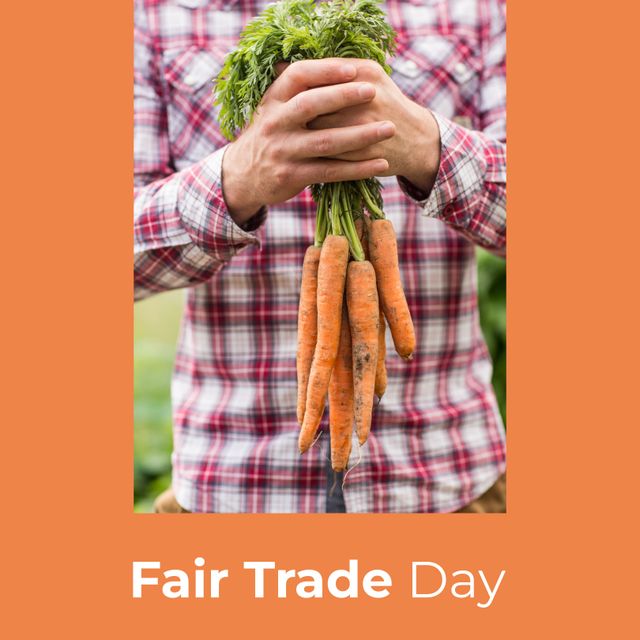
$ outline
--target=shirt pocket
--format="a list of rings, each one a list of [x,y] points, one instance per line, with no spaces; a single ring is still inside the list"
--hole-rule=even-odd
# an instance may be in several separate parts
[[[396,57],[391,61],[392,77],[403,93],[416,102],[450,119],[456,118],[467,118],[472,126],[477,126],[478,103],[481,63],[480,58],[474,50],[464,39],[454,35],[417,35],[400,44]]]
[[[186,48],[168,49],[163,53],[164,75],[168,90],[167,125],[172,157],[178,170],[202,159],[227,143],[218,126],[219,106],[214,106],[213,83],[224,62],[224,53],[215,48],[205,49],[195,46]]]

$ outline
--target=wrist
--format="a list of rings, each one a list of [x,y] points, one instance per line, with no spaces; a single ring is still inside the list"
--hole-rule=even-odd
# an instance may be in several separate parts
[[[407,158],[407,164],[403,169],[402,176],[423,192],[429,193],[433,187],[438,171],[440,160],[440,135],[438,125],[430,110],[420,106],[410,100],[410,104],[408,121],[410,125],[412,144],[412,151]]]
[[[263,203],[256,201],[254,191],[247,186],[247,176],[252,175],[250,171],[243,168],[237,143],[235,142],[228,145],[222,160],[222,187],[223,195],[229,214],[237,225],[242,226],[254,216],[262,207]]]

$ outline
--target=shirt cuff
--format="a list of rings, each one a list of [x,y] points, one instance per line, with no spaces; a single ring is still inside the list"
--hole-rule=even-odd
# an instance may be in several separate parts
[[[441,148],[439,168],[433,188],[428,194],[420,190],[403,177],[398,178],[399,185],[405,193],[419,204],[426,216],[440,219],[456,226],[464,227],[471,218],[475,201],[481,196],[487,165],[483,146],[472,131],[453,122],[442,116],[432,112],[440,131]]]
[[[222,185],[222,160],[227,147],[223,147],[201,161],[191,166],[185,173],[182,186],[180,211],[182,223],[194,242],[204,251],[217,260],[227,261],[243,248],[250,245],[261,246],[256,232],[266,220],[267,210],[265,206],[241,226],[234,221],[229,212],[223,196]]]

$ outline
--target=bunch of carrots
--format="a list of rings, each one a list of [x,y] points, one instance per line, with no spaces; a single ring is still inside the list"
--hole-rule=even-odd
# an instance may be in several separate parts
[[[332,215],[331,233],[322,238],[317,236],[314,244],[307,249],[304,260],[298,322],[298,342],[297,359],[298,393],[297,415],[301,428],[298,447],[304,454],[313,443],[323,414],[328,394],[332,468],[336,471],[345,470],[351,451],[352,434],[354,425],[360,445],[365,443],[370,432],[374,395],[381,399],[386,389],[387,379],[385,363],[385,318],[389,325],[396,350],[402,358],[411,359],[415,346],[415,335],[411,317],[400,279],[396,238],[392,224],[377,207],[372,207],[368,217],[362,210],[354,222],[350,210]],[[362,258],[350,258],[349,237],[342,232],[343,226],[354,223],[355,239],[362,245],[356,227],[361,227],[365,250]],[[340,192],[339,186],[332,189]]]
[[[369,434],[375,394],[380,399],[386,390],[385,345],[385,324],[389,325],[396,350],[403,359],[411,359],[415,346],[414,328],[400,279],[396,238],[392,223],[384,217],[380,181],[373,179],[311,186],[317,208],[314,244],[306,250],[303,266],[298,325],[297,371],[298,385],[297,417],[300,424],[299,449],[304,454],[315,440],[328,396],[332,467],[336,471],[345,470],[351,451],[352,432],[355,428],[360,445],[365,443]],[[221,105],[220,120],[221,130],[231,140],[249,121],[268,87],[275,78],[274,62],[310,58],[353,57],[374,59],[390,73],[385,57],[393,52],[395,36],[376,0],[337,0],[315,4],[313,0],[283,0],[268,8],[245,27],[236,50],[228,55],[216,85],[216,102]]]

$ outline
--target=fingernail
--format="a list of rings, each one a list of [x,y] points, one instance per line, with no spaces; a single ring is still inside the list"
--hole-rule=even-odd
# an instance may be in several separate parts
[[[387,170],[389,166],[387,161],[383,159],[381,159],[376,162],[375,166],[375,170],[378,174],[378,172],[383,172]]]
[[[350,64],[346,64],[341,67],[342,72],[345,77],[350,78],[354,77],[356,74],[356,69],[354,65]]]
[[[394,134],[395,130],[395,126],[391,122],[386,122],[381,124],[378,130],[379,135],[383,137],[390,137]]]
[[[375,90],[373,86],[369,84],[365,84],[360,87],[358,91],[360,98],[364,99],[371,98],[375,94]]]

